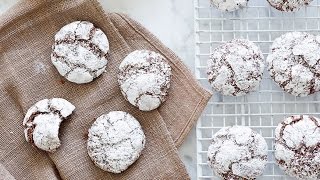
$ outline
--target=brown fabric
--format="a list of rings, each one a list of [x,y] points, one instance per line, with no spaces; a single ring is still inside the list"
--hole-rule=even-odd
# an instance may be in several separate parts
[[[15,180],[15,179],[6,169],[1,163],[0,165],[0,180]]]
[[[188,175],[183,164],[179,158],[176,147],[180,145],[200,115],[211,95],[199,85],[192,75],[178,57],[138,23],[123,14],[106,14],[96,0],[79,0],[75,1],[67,0],[23,0],[11,9],[0,18],[0,132],[0,163],[15,179],[138,179],[189,179]],[[61,77],[51,63],[50,56],[54,35],[63,25],[78,20],[87,20],[93,23],[107,34],[110,44],[109,60],[106,73],[89,84],[78,85],[67,81]],[[86,132],[96,118],[102,114],[113,110],[122,110],[130,113],[139,120],[145,132],[147,139],[146,147],[143,151],[141,156],[128,170],[120,174],[113,174],[105,172],[96,167],[88,157],[86,147]],[[116,75],[118,71],[118,65],[127,54],[136,49],[149,49],[160,53],[167,58],[173,69],[173,77],[167,101],[157,110],[149,112],[142,112],[125,101],[119,90]],[[60,137],[63,145],[54,153],[46,153],[30,146],[24,139],[22,121],[24,115],[29,107],[39,100],[53,97],[61,97],[67,99],[76,106],[76,110],[69,121],[63,123],[60,130]]]

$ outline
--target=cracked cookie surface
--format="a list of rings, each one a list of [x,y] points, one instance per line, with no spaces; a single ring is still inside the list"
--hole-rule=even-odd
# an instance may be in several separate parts
[[[257,89],[261,81],[264,69],[264,62],[263,55],[258,46],[247,40],[243,39],[235,39],[221,45],[214,50],[210,58],[207,63],[207,73],[209,82],[214,90],[219,92],[224,95],[233,96],[241,96],[246,94]]]
[[[294,177],[298,179],[305,180],[309,179],[315,180],[320,178],[320,120],[316,117],[304,115],[296,115],[287,118],[282,122],[278,125],[275,131],[275,158],[277,163],[280,167],[283,170],[289,175]]]
[[[298,11],[302,6],[307,5],[313,1],[311,0],[268,0],[269,4],[276,9],[281,11],[290,12]]]
[[[125,170],[136,161],[139,157],[145,145],[145,136],[141,126],[137,120],[133,116],[128,113],[120,111],[113,111],[109,113],[101,115],[93,124],[89,130],[88,137],[87,147],[89,156],[95,164],[97,166],[103,170],[114,173],[120,173]]]
[[[245,180],[248,179],[254,179],[262,174],[267,163],[267,144],[262,136],[251,129],[247,127],[241,126],[234,126],[232,127],[225,127],[219,130],[213,137],[211,145],[209,146],[207,155],[208,157],[208,165],[214,170],[215,174],[226,180],[233,179]]]
[[[237,10],[241,8],[246,7],[249,0],[211,0],[211,4],[218,9],[222,11],[230,12],[233,11]]]
[[[52,48],[51,60],[53,64],[61,75],[70,81],[79,84],[92,82],[95,78],[99,76],[105,71],[107,63],[107,54],[109,50],[109,43],[106,35],[101,29],[97,28],[91,23],[87,21],[76,21],[66,25],[59,30],[55,36],[55,42]]]
[[[267,58],[267,66],[270,74],[273,80],[286,92],[296,96],[306,96],[314,93],[320,90],[320,37],[310,34],[303,32],[291,32],[283,35],[276,39],[275,40],[271,47],[271,52]]]
[[[171,75],[171,68],[164,57],[158,53],[152,51],[144,50],[136,50],[128,55],[121,63],[119,67],[118,82],[120,86],[121,91],[126,100],[143,111],[150,111],[155,109],[159,107],[166,99],[167,94],[170,87]]]
[[[54,152],[61,144],[59,137],[59,129],[61,122],[68,118],[72,113],[75,108],[76,107],[66,100],[61,98],[54,98],[50,99],[44,99],[38,102],[28,109],[23,121],[23,125],[25,128],[24,132],[26,141],[41,149],[45,151]]]

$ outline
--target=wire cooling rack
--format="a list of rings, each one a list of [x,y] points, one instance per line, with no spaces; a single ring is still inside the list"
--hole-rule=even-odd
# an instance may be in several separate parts
[[[207,165],[207,150],[213,135],[221,128],[225,126],[238,125],[243,125],[248,126],[260,133],[266,140],[268,144],[268,163],[263,176],[257,179],[277,180],[292,179],[284,174],[275,163],[273,152],[274,131],[276,126],[287,116],[294,114],[307,114],[320,117],[320,110],[319,106],[320,100],[320,93],[301,98],[290,95],[281,90],[271,79],[266,69],[263,78],[263,79],[257,92],[254,92],[242,97],[233,97],[223,96],[218,93],[214,94],[197,124],[197,174],[198,179],[218,179]],[[293,13],[281,12],[271,7],[266,0],[249,0],[248,7],[234,12],[224,13],[220,12],[210,5],[210,0],[194,0],[196,49],[195,60],[195,71],[197,79],[206,87],[211,88],[207,80],[206,69],[206,63],[213,49],[222,43],[235,38],[245,38],[259,45],[266,59],[273,40],[284,33],[292,31],[303,31],[315,34],[319,34],[320,28],[320,0],[314,0],[309,6],[301,8],[298,12]]]

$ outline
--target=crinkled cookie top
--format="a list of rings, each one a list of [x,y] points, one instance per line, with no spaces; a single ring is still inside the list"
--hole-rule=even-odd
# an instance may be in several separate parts
[[[271,52],[267,58],[267,65],[271,76],[276,83],[286,92],[296,96],[306,96],[314,93],[320,90],[320,38],[317,36],[303,32],[292,32],[281,35],[278,39],[277,37],[271,47]]]
[[[61,122],[71,115],[75,108],[76,107],[66,100],[61,98],[54,98],[50,99],[44,99],[38,102],[31,107],[30,107],[25,116],[23,122],[25,137],[28,142],[31,143],[40,149],[51,152],[54,152],[61,144],[59,137],[59,129]]]
[[[247,127],[241,126],[234,126],[232,127],[225,127],[218,131],[213,137],[212,143],[209,147],[208,152],[208,164],[214,171],[217,175],[224,179],[254,179],[262,174],[267,163],[267,144],[263,137],[251,129]]]
[[[213,89],[225,95],[234,96],[241,96],[246,94],[257,89],[261,81],[264,69],[264,62],[263,55],[258,46],[247,40],[243,39],[235,39],[221,45],[214,50],[210,58],[207,63],[207,71],[208,79]]]
[[[114,173],[120,173],[125,170],[138,159],[145,145],[145,136],[143,131],[138,121],[131,115],[125,112],[119,111],[113,111],[97,118],[89,130],[88,139],[87,145],[88,153],[93,162],[100,168],[106,171]]]
[[[171,78],[171,68],[164,57],[158,53],[152,51],[144,50],[138,50],[129,54],[122,62],[119,67],[118,81],[120,86],[121,91],[124,96],[130,103],[138,108],[143,111],[149,111],[157,108],[164,102],[169,90]]]
[[[289,175],[302,180],[313,179],[311,180],[320,179],[320,120],[316,117],[304,115],[297,115],[286,118],[282,123],[280,123],[277,127],[275,131],[275,155],[276,161],[282,170],[283,169]]]
[[[211,0],[212,5],[218,9],[222,11],[226,11],[229,12],[234,11],[241,8],[246,7],[249,0]]]
[[[295,11],[299,10],[302,6],[307,5],[311,2],[313,1],[311,0],[268,0],[269,4],[273,7],[281,11],[285,11],[288,12]]]
[[[107,54],[109,50],[109,43],[107,37],[101,29],[97,28],[91,23],[87,21],[76,21],[66,25],[59,30],[55,36],[55,42],[52,48],[51,60],[53,64],[57,69],[61,76],[63,76],[68,80],[72,82],[80,84],[85,83],[91,82],[95,78],[101,75],[105,71],[107,63]]]

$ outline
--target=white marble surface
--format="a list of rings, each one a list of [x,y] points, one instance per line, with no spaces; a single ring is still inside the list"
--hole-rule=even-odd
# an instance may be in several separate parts
[[[141,23],[154,34],[167,46],[175,52],[185,63],[194,72],[194,46],[193,5],[193,0],[100,0],[106,11],[119,12],[128,14],[133,18]],[[196,142],[195,127],[184,142],[184,144],[179,149],[179,153],[181,158],[185,164],[191,179],[196,179]],[[4,12],[18,0],[0,0],[0,14]]]

